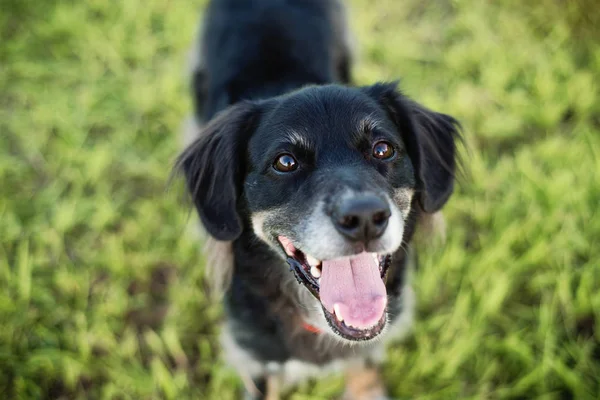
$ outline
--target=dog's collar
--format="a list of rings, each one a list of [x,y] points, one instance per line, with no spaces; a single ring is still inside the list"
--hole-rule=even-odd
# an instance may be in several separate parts
[[[303,320],[302,325],[303,329],[311,333],[312,333],[316,334],[321,333],[321,330],[318,328],[304,321]]]

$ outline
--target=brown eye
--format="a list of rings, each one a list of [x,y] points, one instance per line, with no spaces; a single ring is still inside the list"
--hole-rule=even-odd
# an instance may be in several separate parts
[[[278,156],[273,165],[276,171],[287,173],[285,172],[291,172],[297,169],[298,165],[296,159],[292,155],[288,154],[283,154]]]
[[[388,160],[392,158],[395,154],[395,150],[393,146],[389,142],[383,141],[378,141],[373,147],[373,157],[382,160]]]

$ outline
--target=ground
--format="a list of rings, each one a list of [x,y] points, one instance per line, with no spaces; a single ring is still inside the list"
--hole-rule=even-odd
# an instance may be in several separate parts
[[[216,340],[221,309],[207,298],[198,241],[192,233],[196,218],[187,205],[180,184],[168,185],[170,169],[179,148],[179,125],[191,106],[185,79],[186,54],[194,36],[203,1],[133,0],[122,1],[3,0],[0,25],[0,397],[10,399],[235,399],[241,386],[234,373],[223,366]],[[514,0],[480,1],[352,0],[351,23],[359,48],[354,78],[361,84],[400,78],[405,93],[434,109],[454,115],[463,123],[466,145],[462,152],[466,168],[456,193],[447,206],[447,244],[421,248],[422,265],[415,277],[419,304],[415,329],[407,341],[391,346],[384,371],[389,392],[399,399],[591,399],[600,397],[600,105],[598,98],[600,67],[600,23],[594,0],[521,2]],[[331,399],[343,388],[341,378],[334,377],[301,387],[290,400]]]

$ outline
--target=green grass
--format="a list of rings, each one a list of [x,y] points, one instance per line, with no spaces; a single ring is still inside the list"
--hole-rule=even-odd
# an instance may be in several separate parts
[[[181,190],[165,190],[170,168],[179,148],[179,124],[191,107],[184,79],[185,60],[203,1],[127,0],[120,2],[3,0],[0,15],[0,398],[155,399],[235,399],[241,383],[220,361],[217,339],[220,308],[207,300],[198,243],[190,233],[195,220],[181,200]],[[465,126],[468,174],[447,207],[448,240],[445,246],[422,249],[422,267],[416,277],[418,320],[412,337],[390,348],[384,375],[390,391],[397,398],[434,399],[591,399],[600,397],[600,117],[598,90],[600,71],[600,23],[594,0],[546,0],[525,6],[514,0],[483,1],[353,0],[351,24],[361,47],[354,75],[361,84],[401,77],[404,91],[429,107],[455,115]],[[331,399],[343,389],[340,377],[303,386],[290,399]]]

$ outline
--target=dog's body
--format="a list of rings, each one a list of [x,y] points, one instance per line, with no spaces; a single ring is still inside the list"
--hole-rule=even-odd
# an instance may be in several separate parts
[[[335,82],[350,83],[351,41],[342,4],[336,0],[218,0],[210,3],[206,11],[204,22],[196,50],[200,50],[194,58],[193,75],[194,98],[196,115],[206,122],[218,112],[242,99],[257,99],[277,96],[308,84],[325,84]]]
[[[335,0],[214,0],[208,7],[199,60],[194,69],[194,93],[197,122],[211,121],[179,159],[178,167],[183,170],[204,227],[210,236],[210,251],[222,260],[207,265],[225,291],[226,320],[222,340],[226,359],[237,369],[254,398],[275,398],[282,384],[337,367],[346,369],[348,377],[347,399],[382,399],[385,392],[376,372],[387,342],[404,334],[411,324],[415,297],[408,283],[409,246],[419,215],[431,215],[441,208],[452,192],[456,133],[454,118],[427,110],[398,93],[393,83],[352,89],[331,83],[350,83],[350,48],[343,7]]]

